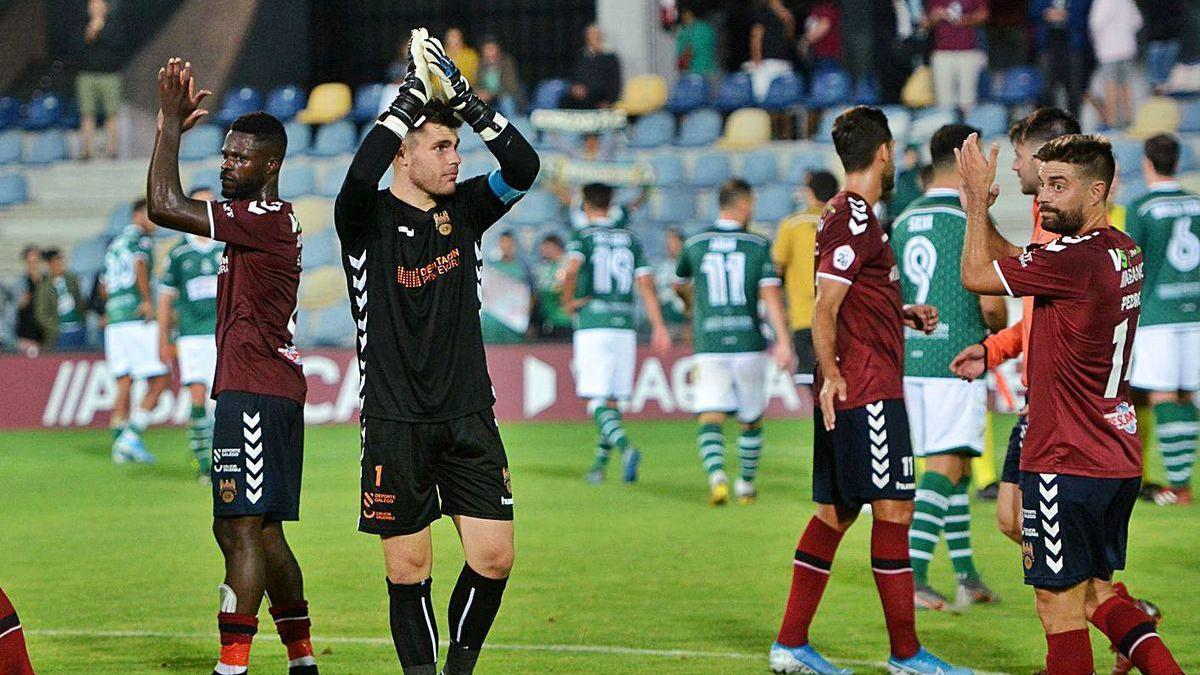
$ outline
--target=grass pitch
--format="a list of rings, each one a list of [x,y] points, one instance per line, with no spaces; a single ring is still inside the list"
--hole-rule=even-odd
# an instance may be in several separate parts
[[[790,582],[792,550],[809,515],[811,422],[768,422],[757,505],[709,508],[691,421],[628,423],[629,436],[645,451],[641,483],[622,485],[615,465],[605,486],[587,486],[582,477],[591,460],[594,432],[588,424],[508,424],[501,427],[509,453],[517,517],[517,564],[477,673],[767,673],[766,652],[776,634]],[[115,466],[108,461],[109,434],[105,431],[0,433],[0,582],[18,608],[38,673],[209,673],[217,653],[215,615],[222,563],[210,532],[210,496],[194,483],[187,465],[183,429],[151,430],[147,443],[161,460],[155,466]],[[357,426],[308,429],[302,521],[286,530],[304,571],[314,625],[314,642],[323,673],[396,673],[400,671],[389,637],[382,554],[375,538],[356,532],[359,449]],[[995,531],[993,505],[974,503],[973,538],[979,568],[1004,602],[958,615],[920,613],[917,627],[926,646],[947,659],[985,671],[1027,674],[1040,668],[1045,646],[1029,589],[1021,584],[1019,549]],[[1167,615],[1161,632],[1186,670],[1200,669],[1200,618],[1190,613],[1200,582],[1194,554],[1200,544],[1196,510],[1138,504],[1132,527],[1128,571],[1120,575],[1136,593],[1157,601]],[[862,521],[846,537],[812,633],[815,644],[834,660],[864,672],[882,672],[888,644],[869,566],[869,523]],[[448,634],[444,608],[462,560],[453,527],[446,519],[435,525],[434,599],[443,638]],[[284,656],[264,607],[251,672],[284,672]],[[942,544],[930,577],[943,592],[953,592],[953,576]],[[1106,672],[1111,662],[1103,638],[1093,631],[1098,671]],[[997,417],[992,428],[1003,449],[1012,418]]]

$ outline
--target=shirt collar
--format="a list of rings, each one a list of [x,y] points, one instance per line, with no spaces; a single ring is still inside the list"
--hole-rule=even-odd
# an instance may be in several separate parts
[[[1152,192],[1158,192],[1179,191],[1181,187],[1179,182],[1173,180],[1169,181],[1165,181],[1156,183],[1150,186],[1149,189]]]
[[[742,230],[742,224],[732,220],[718,218],[714,224],[714,228],[722,230]]]
[[[959,190],[951,188],[929,188],[923,195],[927,197],[955,197],[957,198],[961,196]]]

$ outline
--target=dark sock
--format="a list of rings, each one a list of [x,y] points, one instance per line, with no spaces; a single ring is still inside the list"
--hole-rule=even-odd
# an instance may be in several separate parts
[[[464,564],[449,603],[448,615],[451,638],[445,669],[445,675],[470,675],[473,671],[481,648],[499,609],[508,579],[491,579],[483,576]]]
[[[871,564],[883,610],[891,647],[892,656],[903,659],[912,657],[920,650],[920,644],[915,632],[914,577],[908,554],[909,528],[902,524],[879,520],[875,520],[872,527],[871,548]]]
[[[433,579],[429,578],[417,584],[396,584],[387,579],[390,603],[390,626],[395,649],[405,675],[431,675],[436,672],[438,635],[435,615],[429,598]]]
[[[1131,602],[1120,597],[1113,597],[1104,603],[1093,613],[1092,622],[1107,636],[1118,651],[1130,659],[1140,671],[1149,675],[1174,675],[1183,672],[1157,633],[1154,620]]]
[[[793,566],[793,578],[785,614],[776,641],[787,647],[799,647],[808,644],[808,631],[828,581],[832,562],[843,534],[818,518],[812,517],[797,545]]]
[[[257,631],[258,619],[254,616],[229,612],[218,612],[218,620],[221,648],[219,663],[214,671],[226,675],[233,675],[247,672],[252,641]]]
[[[289,670],[289,675],[316,675],[318,671],[311,642],[311,620],[308,613],[308,602],[302,601],[293,605],[269,607],[269,611],[273,619],[281,641],[287,650]]]
[[[33,675],[34,671],[30,662],[21,625],[16,611],[1,588],[0,591],[0,672],[13,675]]]
[[[1047,671],[1048,675],[1094,675],[1094,664],[1090,639],[1087,628],[1073,631],[1047,635],[1048,654],[1046,658]]]

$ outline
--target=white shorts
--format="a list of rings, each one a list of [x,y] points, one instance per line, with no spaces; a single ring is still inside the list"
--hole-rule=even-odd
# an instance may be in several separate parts
[[[1130,383],[1135,388],[1159,392],[1194,391],[1200,388],[1200,325],[1187,324],[1183,325],[1161,325],[1138,327],[1133,347]]]
[[[693,356],[693,406],[696,413],[714,412],[735,413],[738,420],[744,423],[754,422],[761,418],[766,408],[766,382],[768,362],[766,355],[760,352],[742,353],[700,353]]]
[[[211,391],[216,365],[216,344],[214,335],[194,335],[192,336],[180,336],[177,341],[177,349],[181,384],[186,385],[197,383],[203,383],[207,390]]]
[[[147,379],[168,373],[168,367],[159,359],[159,339],[157,322],[144,322],[139,320],[125,322],[106,326],[104,333],[104,351],[109,373],[115,378],[131,376],[135,379]]]
[[[573,369],[576,381],[576,391],[578,396],[585,399],[604,399],[627,400],[632,393],[635,373],[637,339],[635,330],[608,328],[589,328],[575,331],[573,335]]]
[[[943,454],[953,450],[957,454],[982,455],[985,444],[987,400],[987,386],[984,380],[969,382],[948,378],[905,377],[904,382],[905,398],[914,455],[920,457]]]

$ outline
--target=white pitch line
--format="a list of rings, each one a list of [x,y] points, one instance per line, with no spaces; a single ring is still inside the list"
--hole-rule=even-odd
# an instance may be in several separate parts
[[[675,649],[655,649],[623,646],[551,644],[546,645],[497,644],[485,643],[487,649],[510,651],[607,654],[673,658],[697,658],[766,661],[766,654],[753,654],[738,652],[722,652]],[[152,638],[194,640],[213,640],[217,634],[128,630],[33,629],[23,631],[28,635],[54,637],[139,638]],[[358,636],[329,636],[313,635],[313,643],[393,645],[391,638]],[[888,665],[882,662],[834,658],[835,662],[855,666],[864,666],[886,669]],[[1009,675],[1004,673],[975,670],[975,675]],[[441,641],[440,646],[448,646],[448,641]]]

